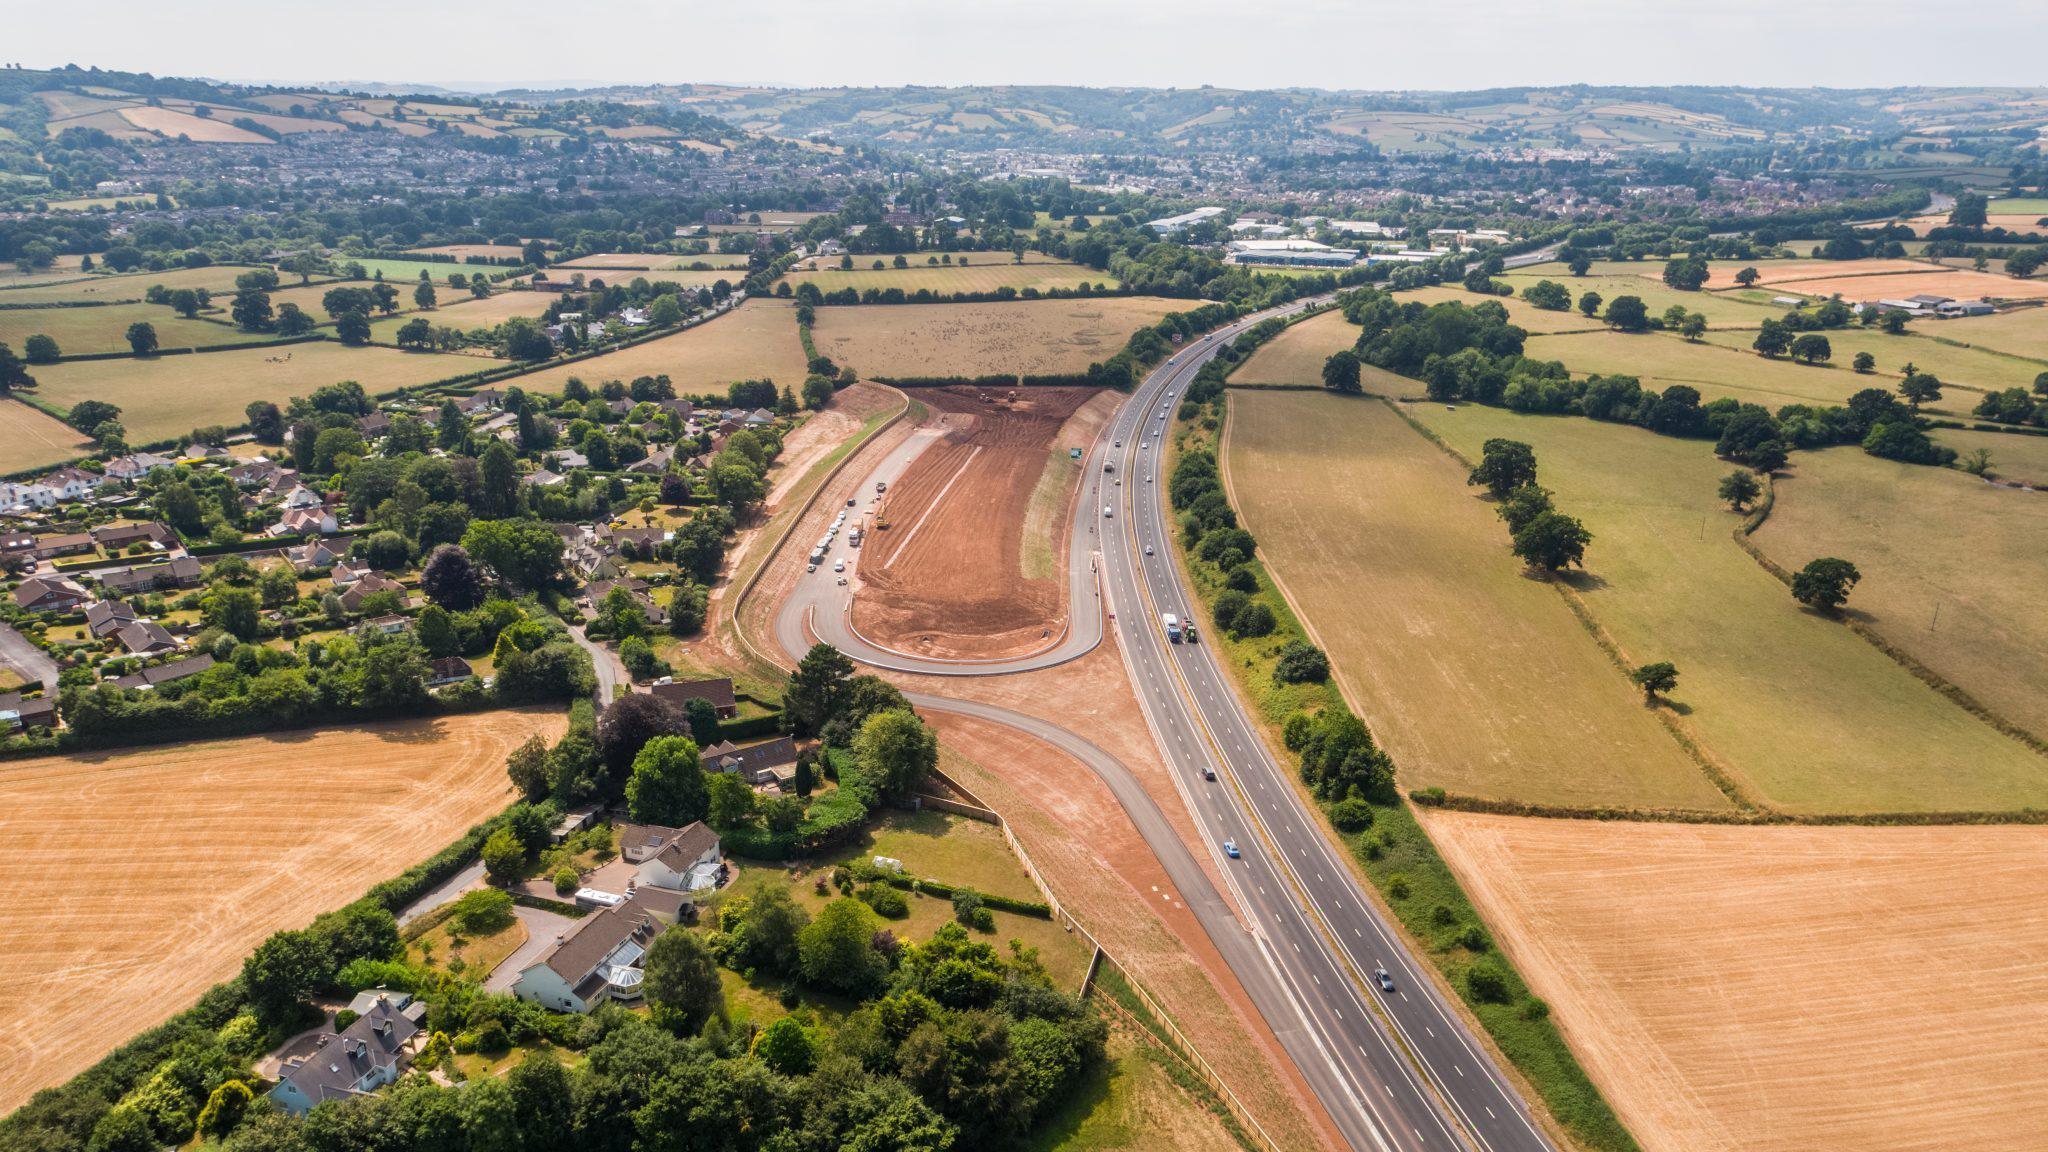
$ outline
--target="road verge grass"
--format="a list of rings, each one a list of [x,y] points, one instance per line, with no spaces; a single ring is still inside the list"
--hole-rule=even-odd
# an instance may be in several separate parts
[[[1353,865],[1513,1069],[1575,1145],[1604,1152],[1633,1152],[1639,1147],[1589,1077],[1549,1016],[1548,1007],[1531,993],[1511,962],[1494,948],[1479,915],[1406,802],[1368,803],[1374,817],[1369,828],[1350,834],[1335,829],[1324,806],[1311,800],[1325,833],[1349,849]],[[1205,643],[1216,645],[1242,696],[1252,704],[1264,737],[1280,763],[1292,763],[1279,729],[1295,711],[1349,710],[1334,681],[1281,686],[1272,677],[1279,653],[1292,640],[1309,641],[1305,630],[1257,556],[1247,562],[1259,585],[1251,599],[1270,608],[1277,624],[1269,636],[1239,640],[1206,625],[1223,580],[1216,566],[1190,556],[1180,532],[1172,533],[1175,558],[1200,605]],[[1217,449],[1223,418],[1206,405],[1189,419],[1179,419],[1170,457],[1161,462],[1166,475],[1181,452]]]

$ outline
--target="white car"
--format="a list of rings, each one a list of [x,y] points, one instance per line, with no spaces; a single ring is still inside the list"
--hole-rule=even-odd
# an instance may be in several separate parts
[[[1149,446],[1149,442],[1141,442],[1140,449],[1143,450],[1147,449]]]
[[[1108,518],[1113,516],[1113,509],[1109,506],[1104,506],[1103,511],[1103,517]]]
[[[835,561],[833,570],[837,573],[843,573],[845,570],[845,561],[843,558]]]
[[[1154,550],[1152,546],[1146,545],[1144,548],[1144,555],[1149,556],[1154,555]]]

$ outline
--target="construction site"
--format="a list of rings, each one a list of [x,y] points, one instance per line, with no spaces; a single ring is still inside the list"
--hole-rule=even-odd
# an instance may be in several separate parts
[[[855,629],[872,644],[932,658],[973,660],[1009,657],[1037,650],[1055,641],[1068,623],[1062,579],[1065,539],[1078,468],[1062,430],[1101,390],[1084,388],[994,389],[958,386],[917,391],[938,434],[869,509],[851,620]],[[1054,564],[1028,563],[1032,554],[1050,550]]]

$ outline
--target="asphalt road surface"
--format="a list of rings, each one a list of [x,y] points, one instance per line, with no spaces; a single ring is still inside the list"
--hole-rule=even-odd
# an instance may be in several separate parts
[[[912,695],[914,705],[1003,723],[1058,746],[1086,764],[1109,785],[1351,1147],[1363,1150],[1478,1149],[1507,1152],[1552,1148],[1508,1082],[1363,891],[1258,735],[1206,643],[1169,644],[1159,620],[1164,611],[1186,618],[1196,602],[1183,588],[1168,546],[1169,515],[1155,463],[1183,390],[1215,348],[1264,317],[1300,310],[1299,304],[1246,318],[1183,349],[1143,381],[1088,455],[1071,547],[1073,628],[1063,642],[1028,656],[992,662],[935,661],[870,646],[844,624],[855,582],[840,586],[828,563],[801,579],[777,616],[777,641],[794,659],[820,638],[870,665],[934,675],[996,675],[1048,667],[1078,655],[1083,619],[1094,616],[1098,633],[1104,615],[1118,631],[1127,668],[1184,803],[1247,919],[1239,922],[1157,804],[1122,764],[1075,731],[998,707],[928,695]],[[839,500],[873,492],[869,478]],[[900,450],[881,469],[908,464]],[[1384,968],[1392,987],[1383,990],[1376,974]],[[858,550],[836,549],[857,563]]]

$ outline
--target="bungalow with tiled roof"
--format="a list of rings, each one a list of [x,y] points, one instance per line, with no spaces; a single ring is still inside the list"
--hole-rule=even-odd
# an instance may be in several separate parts
[[[711,704],[721,719],[731,719],[737,715],[737,703],[733,682],[730,678],[709,679],[654,684],[650,690],[652,694],[682,710],[690,700],[701,699]]]
[[[25,611],[40,612],[60,612],[73,610],[86,602],[89,597],[83,588],[66,578],[34,576],[23,580],[14,592],[18,606]]]
[[[515,996],[557,1011],[587,1013],[607,999],[631,1002],[641,999],[644,955],[651,942],[691,910],[691,903],[678,892],[642,887],[617,904],[580,919],[560,934],[532,964],[522,969],[511,990]]]

